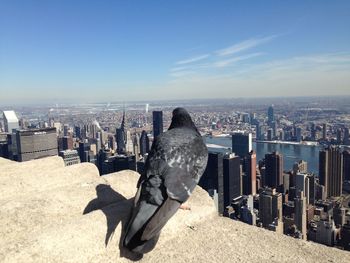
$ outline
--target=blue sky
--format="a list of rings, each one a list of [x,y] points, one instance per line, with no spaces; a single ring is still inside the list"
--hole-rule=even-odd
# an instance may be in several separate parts
[[[350,1],[115,1],[30,1],[0,0],[0,103],[24,102],[67,101],[89,102],[94,101],[118,101],[191,98],[213,98],[275,96],[350,95]]]

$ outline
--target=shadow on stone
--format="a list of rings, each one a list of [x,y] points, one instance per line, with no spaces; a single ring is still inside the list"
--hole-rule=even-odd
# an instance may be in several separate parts
[[[113,235],[116,228],[121,221],[122,227],[119,243],[120,257],[124,257],[134,261],[140,260],[144,256],[141,254],[137,254],[130,251],[123,247],[123,238],[125,233],[125,229],[127,225],[132,208],[133,198],[127,199],[122,195],[116,191],[112,189],[110,185],[102,184],[96,185],[96,193],[97,197],[89,202],[85,208],[83,212],[84,215],[93,211],[98,210],[102,211],[106,217],[107,225],[107,230],[105,240],[105,246],[107,246]]]

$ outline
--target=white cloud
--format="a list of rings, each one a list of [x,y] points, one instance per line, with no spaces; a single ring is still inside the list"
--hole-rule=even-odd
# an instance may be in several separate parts
[[[265,53],[259,52],[255,53],[240,56],[227,59],[223,60],[220,60],[213,63],[212,66],[215,67],[220,68],[228,66],[236,62],[249,59],[252,58],[263,55]]]
[[[184,60],[182,60],[175,63],[178,65],[180,65],[187,64],[199,61],[205,59],[209,57],[209,54],[205,54],[198,56],[194,57]]]
[[[220,56],[225,56],[235,54],[249,49],[265,43],[269,42],[277,36],[275,35],[270,36],[261,38],[254,38],[246,40],[228,47],[223,49],[219,50],[216,51],[216,54]]]

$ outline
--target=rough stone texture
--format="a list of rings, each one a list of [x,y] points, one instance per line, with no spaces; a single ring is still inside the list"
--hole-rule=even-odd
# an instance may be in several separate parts
[[[120,247],[120,237],[129,214],[139,174],[131,171],[125,171],[100,177],[94,165],[86,163],[65,167],[58,157],[50,158],[18,164],[6,162],[0,157],[0,261],[5,262],[127,262],[141,259]],[[141,262],[350,262],[350,253],[310,242],[295,239],[228,219],[216,216],[213,202],[201,188],[197,187],[189,202],[192,211],[179,210],[164,228],[156,248],[142,257]]]

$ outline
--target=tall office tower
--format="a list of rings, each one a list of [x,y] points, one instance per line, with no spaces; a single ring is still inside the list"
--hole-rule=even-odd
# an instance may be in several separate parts
[[[343,156],[339,147],[329,146],[329,147],[319,152],[319,174],[320,182],[325,188],[326,198],[340,196],[342,193],[343,171]]]
[[[338,129],[337,130],[337,143],[340,144],[341,144],[343,140],[342,139],[342,129],[340,128]]]
[[[350,145],[349,130],[349,128],[345,128],[344,131],[344,136],[343,143],[346,145]]]
[[[207,166],[198,184],[200,186],[207,191],[208,191],[211,196],[214,190],[218,190],[218,183],[219,177],[222,178],[223,176],[223,153],[209,152],[208,155],[208,161]]]
[[[246,195],[255,195],[257,191],[256,190],[256,154],[253,150],[245,157],[244,162],[244,172],[245,174],[243,182],[243,194]]]
[[[89,156],[90,146],[90,142],[89,144],[87,140],[83,142],[79,142],[79,155],[81,162],[89,162]]]
[[[224,204],[224,208],[230,205],[232,200],[233,199],[242,195],[241,169],[240,162],[240,158],[239,156],[235,156],[235,154],[229,154],[223,158],[223,190]]]
[[[128,153],[132,153],[134,149],[132,148],[134,148],[133,145],[133,141],[131,137],[131,133],[128,129],[128,131],[126,131],[126,152]]]
[[[80,162],[80,158],[78,153],[77,150],[64,150],[59,152],[59,157],[60,155],[63,159],[66,166],[70,166],[75,164],[79,164]]]
[[[141,134],[140,141],[140,153],[143,157],[146,153],[148,153],[150,149],[149,150],[150,146],[149,139],[146,131],[144,129]]]
[[[266,166],[265,175],[265,182],[266,186],[273,188],[276,188],[283,184],[283,155],[277,152],[272,152],[274,153],[266,154],[265,157],[265,168]]]
[[[138,134],[135,134],[134,138],[133,136],[133,154],[134,154],[136,158],[136,162],[138,162],[140,158],[140,148],[139,143],[140,139]]]
[[[281,193],[277,193],[275,189],[267,188],[263,188],[265,189],[260,189],[259,194],[259,213],[260,221],[261,221],[264,228],[270,228],[272,223],[280,228],[282,225],[282,231],[277,231],[283,233],[283,229],[282,218],[283,218],[282,211],[282,195]]]
[[[80,126],[75,126],[74,129],[74,136],[79,139],[81,139],[81,130]]]
[[[268,141],[272,141],[273,139],[273,129],[269,128],[267,131],[267,139]]]
[[[163,133],[163,112],[161,111],[153,111],[153,135],[155,139],[159,134]]]
[[[272,133],[273,138],[276,138],[277,136],[277,123],[278,122],[274,121],[271,123]]]
[[[18,159],[20,162],[49,156],[53,156],[58,155],[58,148],[57,137],[55,128],[46,128],[42,129],[20,130],[16,130],[16,140]]]
[[[63,150],[73,150],[73,138],[69,136],[66,136],[62,138],[62,144],[63,144],[62,146]]]
[[[310,204],[314,205],[315,201],[315,175],[313,174],[299,173],[297,173],[295,178],[296,183],[295,186],[296,190],[303,193],[307,205]]]
[[[121,124],[120,128],[117,128],[116,131],[117,153],[120,154],[125,154],[126,151],[127,135],[125,131],[125,111],[123,111],[123,115]]]
[[[252,134],[250,133],[245,134],[241,133],[236,133],[232,135],[232,150],[234,153],[242,158],[244,158],[252,149]]]
[[[64,136],[68,136],[69,127],[68,124],[64,124],[63,130],[64,132]]]
[[[14,111],[3,111],[3,115],[4,123],[5,132],[12,133],[12,130],[15,129],[19,129],[19,121]]]
[[[311,140],[314,141],[317,139],[316,136],[317,138],[316,133],[316,127],[315,123],[312,123],[311,126],[311,130],[310,128],[311,132]]]
[[[115,150],[116,148],[116,146],[115,137],[110,135],[108,137],[108,148],[112,150]]]
[[[268,109],[268,124],[271,128],[272,122],[276,121],[275,120],[274,113],[274,109],[272,104]]]
[[[263,140],[262,129],[261,125],[259,124],[261,123],[257,123],[255,126],[256,130],[256,140]]]
[[[343,153],[343,180],[350,181],[350,151],[348,150],[344,150]]]
[[[323,124],[322,135],[322,139],[325,140],[327,139],[327,124],[325,123]]]
[[[296,140],[297,142],[301,142],[302,140],[302,131],[301,127],[297,127],[296,130]]]
[[[303,195],[305,194],[301,193],[301,197],[298,197],[294,199],[295,211],[294,220],[295,218],[295,224],[300,232],[302,233],[302,237],[305,241],[307,238],[307,229],[306,210],[306,201]]]

